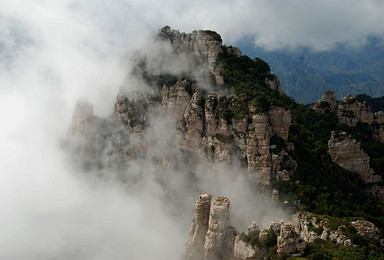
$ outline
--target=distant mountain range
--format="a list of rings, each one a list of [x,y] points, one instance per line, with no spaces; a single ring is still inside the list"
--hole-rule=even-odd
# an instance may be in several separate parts
[[[365,45],[357,49],[352,48],[345,45],[339,45],[332,50],[326,51],[314,52],[307,48],[303,48],[294,50],[286,50],[268,51],[262,48],[253,46],[251,39],[245,39],[237,44],[242,50],[243,54],[253,58],[258,57],[268,62],[273,72],[279,76],[283,90],[286,94],[295,98],[298,103],[312,103],[320,98],[323,92],[328,89],[336,91],[338,100],[348,94],[367,94],[373,97],[384,96],[384,41],[376,37],[370,37]]]

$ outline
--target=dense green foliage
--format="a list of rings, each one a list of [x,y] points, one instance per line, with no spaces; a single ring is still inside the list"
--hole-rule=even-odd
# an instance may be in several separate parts
[[[222,68],[222,72],[225,83],[225,88],[232,90],[239,97],[230,108],[233,113],[232,116],[234,116],[238,119],[245,117],[248,113],[248,104],[250,103],[256,107],[256,112],[266,112],[273,105],[288,107],[293,101],[285,95],[281,95],[277,92],[267,87],[265,81],[267,77],[273,79],[274,75],[270,74],[270,69],[268,64],[264,61],[258,58],[253,60],[246,56],[242,56],[238,57],[235,55],[227,53],[227,48],[223,47],[223,52],[219,56],[218,62]]]
[[[201,32],[208,34],[211,38],[211,40],[220,41],[222,41],[221,37],[217,32],[209,30],[205,30]]]
[[[380,251],[377,246],[371,243],[367,243],[363,246],[356,248],[351,248],[340,245],[330,241],[325,241],[320,239],[308,244],[306,250],[306,259],[311,260],[328,260],[338,259],[359,260],[372,259],[370,260],[379,259],[384,259],[384,255]]]
[[[273,231],[274,230],[269,229],[268,231],[267,229],[267,237],[263,240],[261,241],[259,240],[260,230],[255,230],[251,232],[247,235],[246,233],[241,233],[240,236],[240,240],[241,240],[250,245],[254,247],[257,246],[263,246],[267,248],[268,249],[274,247],[277,243],[277,237]]]

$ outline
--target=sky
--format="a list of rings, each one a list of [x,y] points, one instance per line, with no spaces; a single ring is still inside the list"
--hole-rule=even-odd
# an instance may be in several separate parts
[[[171,228],[174,224],[162,211],[160,204],[148,195],[150,211],[140,196],[128,196],[120,185],[87,184],[75,177],[66,164],[59,146],[60,142],[66,135],[76,100],[83,97],[94,104],[95,115],[108,116],[112,111],[117,92],[129,69],[126,60],[133,51],[146,43],[151,34],[166,25],[184,32],[200,29],[214,30],[221,34],[225,44],[234,45],[246,36],[255,39],[250,43],[270,49],[308,47],[314,50],[328,50],[340,42],[355,47],[361,46],[369,35],[384,36],[384,2],[380,0],[341,0],[337,1],[279,0],[214,0],[210,1],[170,0],[166,1],[112,0],[2,0],[0,4],[0,228],[0,259],[62,259],[114,259],[130,257],[130,259],[155,259],[156,255],[166,255],[175,248],[165,242],[161,234],[167,233],[169,238],[178,241],[176,253],[170,259],[182,251],[183,242],[179,231]],[[155,220],[142,217],[159,212]],[[152,254],[148,255],[146,244],[152,245]],[[134,246],[133,239],[141,246]],[[126,236],[134,230],[134,236]]]

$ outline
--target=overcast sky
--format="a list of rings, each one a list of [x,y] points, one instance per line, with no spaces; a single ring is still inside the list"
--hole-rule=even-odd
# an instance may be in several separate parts
[[[120,257],[127,257],[135,250],[135,246],[128,247],[124,239],[143,217],[142,212],[150,214],[140,199],[125,196],[119,189],[102,187],[95,190],[74,180],[69,174],[57,145],[66,135],[76,99],[84,97],[94,104],[95,113],[100,116],[110,115],[119,86],[128,72],[122,57],[145,42],[150,33],[166,25],[187,33],[198,28],[214,30],[221,34],[225,44],[235,44],[245,36],[253,35],[255,44],[271,49],[304,46],[317,50],[332,48],[337,43],[346,43],[352,46],[362,45],[368,35],[384,36],[384,0],[318,0],[314,1],[304,0],[175,0],[161,1],[125,0],[0,0],[0,186],[0,258],[5,259],[33,259],[40,254],[45,253],[40,259],[52,259],[65,249],[63,245],[90,247],[89,253],[98,248],[98,256],[86,255],[90,259],[120,259],[112,254],[118,249],[125,252]],[[164,231],[175,237],[179,235],[168,230],[172,223],[159,213],[161,224],[149,223],[151,233],[134,236],[138,243],[145,247],[149,237],[162,239]],[[139,258],[146,255],[147,248],[138,247],[134,254]],[[170,250],[167,243],[153,251],[153,255]],[[148,231],[148,223],[144,222],[140,224],[145,228],[138,231]],[[128,219],[132,220],[126,225],[115,225]],[[155,212],[161,212],[158,205],[154,204]],[[107,244],[103,249],[97,247],[102,243]],[[108,245],[104,236],[112,239]],[[85,259],[80,251],[77,258]],[[178,244],[183,245],[183,240],[179,239]]]

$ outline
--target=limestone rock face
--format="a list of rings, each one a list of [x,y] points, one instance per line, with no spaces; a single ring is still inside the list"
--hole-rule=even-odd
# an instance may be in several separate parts
[[[360,143],[355,140],[344,132],[338,136],[332,131],[331,138],[328,143],[329,150],[332,160],[338,164],[342,167],[351,171],[358,173],[362,179],[366,182],[373,183],[381,181],[381,177],[377,175],[374,175],[374,171],[370,167],[370,159],[368,155],[360,148]]]
[[[208,230],[209,217],[211,204],[211,199],[212,195],[208,194],[202,194],[196,201],[196,205],[194,217],[193,216],[191,227],[189,233],[189,238],[187,244],[186,251],[184,259],[191,260],[195,260],[204,259],[204,249],[205,237]]]
[[[351,239],[346,236],[345,231],[345,225],[341,225],[336,229],[332,230],[326,227],[327,225],[327,220],[319,217],[314,214],[307,212],[299,212],[293,216],[293,225],[297,234],[307,242],[312,242],[317,239],[328,240],[334,241],[339,244],[350,247],[354,246]],[[367,240],[379,240],[379,232],[377,227],[372,223],[368,221],[364,220],[357,220],[350,223],[352,227],[356,229],[358,234],[363,238]]]
[[[218,259],[223,259],[222,249],[224,242],[226,228],[228,224],[229,218],[229,209],[230,203],[227,197],[216,197],[212,204],[210,213],[209,220],[208,230],[206,234],[204,247],[205,251],[205,259],[215,260]]]
[[[214,32],[210,31],[194,31],[191,33],[181,33],[177,30],[173,30],[169,27],[165,27],[160,30],[158,34],[162,39],[170,41],[176,51],[188,49],[193,51],[195,55],[199,57],[206,57],[210,65],[216,62],[218,56],[222,51],[222,41],[220,35]]]
[[[367,106],[365,101],[361,101],[357,100],[355,96],[348,95],[341,101],[339,105],[337,110],[337,114],[339,122],[351,126],[355,126],[359,121],[364,123],[368,123],[370,126],[373,122],[373,114],[369,106]]]
[[[291,224],[285,224],[281,225],[281,231],[280,235],[277,240],[277,243],[278,247],[277,252],[282,256],[289,256],[287,255],[299,256],[303,255],[306,247],[306,243],[303,239],[299,237],[295,231],[294,226]]]
[[[253,260],[262,259],[263,253],[260,247],[254,247],[248,244],[240,239],[240,236],[236,236],[234,246],[234,260]]]
[[[271,124],[274,133],[285,141],[288,141],[288,137],[289,129],[291,125],[291,118],[292,120],[291,111],[287,110],[281,107],[272,107],[268,112],[268,114]]]
[[[179,121],[176,133],[176,137],[174,145],[176,148],[189,150],[198,154],[204,154],[211,160],[223,160],[231,162],[237,156],[246,162],[249,176],[252,181],[267,184],[274,178],[278,180],[288,180],[297,166],[296,162],[283,150],[275,150],[276,144],[271,143],[271,138],[275,136],[282,139],[287,142],[289,130],[291,123],[291,112],[281,107],[272,106],[266,113],[257,112],[258,109],[249,104],[249,113],[242,116],[228,118],[225,113],[232,107],[236,108],[241,101],[241,97],[234,96],[229,101],[226,96],[218,96],[214,93],[209,94],[205,101],[205,105],[202,107],[203,101],[200,93],[195,93],[185,111],[183,119]]]
[[[161,92],[162,96],[162,100],[161,104],[164,111],[168,114],[175,117],[175,118],[180,119],[182,116],[191,98],[191,94],[187,90],[192,88],[191,84],[185,80],[179,81],[174,85],[168,88],[166,85],[164,85]]]
[[[327,90],[327,91],[323,93],[322,98],[318,101],[316,101],[313,107],[314,110],[318,112],[325,113],[330,113],[334,114],[336,110],[337,106],[336,94],[335,91],[331,90]]]
[[[85,101],[80,101],[76,103],[71,123],[69,129],[68,135],[72,142],[81,147],[85,147],[87,144],[87,137],[89,130],[90,122],[94,119],[93,110],[93,106],[89,103]]]

